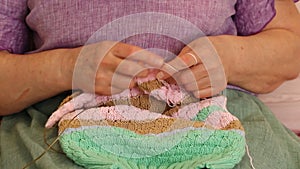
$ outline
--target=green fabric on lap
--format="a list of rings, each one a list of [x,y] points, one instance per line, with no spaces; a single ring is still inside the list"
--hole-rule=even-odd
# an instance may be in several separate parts
[[[228,96],[228,101],[227,106],[229,111],[234,115],[240,119],[245,130],[246,136],[246,141],[249,147],[250,154],[253,158],[254,166],[258,169],[270,168],[275,169],[300,169],[300,141],[298,137],[293,133],[286,128],[281,124],[267,107],[257,98],[242,92],[238,92],[233,90],[226,90],[225,95]],[[235,169],[250,169],[249,158],[245,155],[241,163],[236,166]]]
[[[258,169],[270,168],[275,169],[300,169],[300,141],[298,137],[283,126],[278,121],[266,106],[254,96],[239,91],[227,90],[223,93],[225,93],[228,99],[227,108],[232,114],[239,118],[245,128],[246,136],[246,140],[249,146],[251,156],[253,157],[254,166]],[[0,135],[1,155],[0,168],[7,169],[16,169],[24,167],[24,165],[41,154],[46,146],[43,140],[44,125],[51,112],[55,110],[66,94],[61,95],[37,104],[25,110],[18,114],[5,117],[2,119]],[[83,168],[76,165],[64,155],[50,151],[29,168],[50,169],[76,169]],[[249,159],[246,154],[242,160],[234,169],[251,169]],[[47,139],[49,143],[57,136],[57,129],[55,128],[47,132],[48,137]],[[56,144],[55,149],[61,149]]]
[[[1,153],[0,162],[0,169],[21,169],[28,163],[41,154],[47,146],[44,142],[43,138],[44,132],[44,125],[50,114],[57,108],[60,103],[69,93],[64,93],[60,95],[39,103],[17,114],[5,117],[3,117],[1,125],[0,138]],[[83,168],[76,165],[64,155],[53,151],[47,153],[39,160],[33,165],[28,169],[81,169]],[[49,144],[54,140],[57,135],[57,127],[48,131],[47,132],[47,138]],[[55,144],[54,148],[61,151],[59,146]]]

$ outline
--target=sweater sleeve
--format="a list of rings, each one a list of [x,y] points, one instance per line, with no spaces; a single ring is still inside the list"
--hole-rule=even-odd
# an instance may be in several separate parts
[[[236,12],[235,16],[233,18],[237,28],[238,35],[245,36],[255,34],[261,31],[273,18],[276,14],[275,5],[275,0],[237,0],[237,2],[235,6]],[[294,2],[298,2],[300,0],[293,0]]]
[[[6,50],[12,53],[23,53],[28,50],[29,42],[29,30],[26,24],[25,19],[28,12],[27,4],[27,0],[3,0],[0,3],[0,50]]]
[[[235,16],[233,18],[237,28],[238,35],[240,35],[245,36],[254,34],[259,32],[272,20],[276,13],[274,5],[274,0],[237,0],[237,2],[235,6],[236,12]]]

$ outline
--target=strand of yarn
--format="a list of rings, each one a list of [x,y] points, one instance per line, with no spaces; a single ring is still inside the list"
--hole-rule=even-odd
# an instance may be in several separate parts
[[[168,99],[168,93],[166,93],[166,102],[168,106],[172,108],[173,108],[174,106],[175,108],[177,103],[173,103],[172,101]],[[169,85],[166,81],[162,80],[158,80],[166,87],[170,86]]]
[[[52,147],[50,149],[57,153],[64,154],[65,154],[65,153],[59,150],[57,150],[49,145],[52,145],[48,143],[47,138],[47,130],[45,127],[44,132],[44,137],[43,135],[44,142],[48,147]]]
[[[55,138],[55,139],[40,155],[25,165],[22,169],[25,169],[31,166],[32,165],[45,155],[58,141],[66,128]],[[73,122],[75,118],[79,116],[80,114],[84,112],[85,109],[84,109],[81,111],[72,118],[67,125],[68,127],[71,123],[72,122]]]
[[[255,169],[253,162],[253,159],[251,155],[250,154],[249,148],[247,142],[246,144],[245,147],[246,145],[246,150],[248,158],[249,158],[251,167],[253,169]]]

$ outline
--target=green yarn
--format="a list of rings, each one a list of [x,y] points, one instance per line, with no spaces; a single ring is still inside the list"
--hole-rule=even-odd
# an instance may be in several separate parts
[[[226,111],[220,107],[216,105],[212,105],[207,107],[206,107],[199,111],[199,112],[193,120],[196,121],[205,121],[210,114],[216,111]]]
[[[106,168],[113,169],[177,169],[198,169],[202,168],[221,169],[233,168],[241,159],[245,153],[245,142],[244,131],[240,130],[219,130],[204,128],[195,128],[191,126],[183,129],[179,129],[158,134],[149,134],[143,135],[124,128],[109,126],[84,126],[75,129],[71,128],[67,129],[63,134],[60,139],[61,146],[68,157],[78,164],[86,168],[95,169],[102,169]],[[205,121],[213,112],[220,111],[226,112],[223,108],[216,105],[211,105],[199,111],[193,121]]]
[[[140,135],[126,129],[114,127],[94,126],[95,127],[85,128],[64,133],[60,139],[61,146],[68,157],[72,159],[77,163],[87,168],[112,168],[116,169],[139,168],[191,168],[233,168],[241,159],[245,151],[244,147],[245,143],[245,138],[237,130],[224,130],[196,129],[192,128],[184,130],[166,135]]]

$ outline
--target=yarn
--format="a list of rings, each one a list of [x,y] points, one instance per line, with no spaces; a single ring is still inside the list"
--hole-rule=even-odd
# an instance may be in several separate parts
[[[73,98],[64,104],[49,118],[47,124],[53,125],[58,120],[59,133],[57,137],[40,156],[24,167],[26,168],[42,157],[58,140],[65,154],[77,164],[87,168],[168,168],[232,168],[239,162],[247,151],[252,168],[254,168],[252,159],[246,146],[245,135],[244,130],[239,120],[228,112],[226,108],[226,96],[218,96],[202,100],[194,99],[186,92],[175,86],[171,87],[165,83],[146,81],[139,85],[148,86],[152,90],[146,90],[142,88],[128,90],[120,95],[108,97],[83,93]],[[165,108],[152,108],[151,102],[155,104]],[[173,99],[172,106],[160,103],[169,103],[170,99]],[[144,99],[147,94],[149,99]],[[151,87],[151,83],[157,85]],[[162,110],[162,112],[155,112]]]
[[[150,98],[168,103],[173,103],[170,105],[166,104],[164,112],[155,112],[154,109],[148,110],[151,106],[151,102],[143,99],[137,95],[129,95],[130,98],[113,97],[104,101],[102,98],[102,103],[91,101],[95,105],[102,105],[88,108],[85,106],[78,106],[73,110],[62,107],[55,112],[58,113],[64,111],[64,115],[59,120],[59,125],[60,143],[62,148],[66,155],[76,163],[86,168],[233,168],[242,158],[246,151],[245,147],[246,143],[244,130],[239,120],[228,112],[226,108],[226,96],[218,96],[204,100],[188,99],[189,94],[176,86],[170,86],[164,82],[152,81],[140,83],[143,87],[139,89]],[[130,104],[131,100],[139,101],[143,104]],[[76,102],[76,97],[69,102],[77,103],[74,105],[83,105]],[[78,115],[82,108],[86,109],[82,114]],[[145,90],[146,87],[152,90]],[[80,100],[84,99],[79,95]],[[120,101],[123,99],[128,101]],[[190,101],[182,101],[185,99]]]
[[[58,142],[60,138],[62,133],[58,134],[58,135],[51,144],[48,144],[46,139],[46,130],[45,128],[44,135],[44,141],[46,145],[49,145],[48,146],[39,156],[35,158],[24,166],[22,169],[25,169],[31,166],[32,165],[46,154],[49,150],[53,148],[54,145]],[[70,124],[74,119],[78,116],[74,116],[72,120],[71,118]],[[84,113],[83,109],[82,111],[78,113],[78,115],[82,113],[83,111]],[[56,150],[53,150],[59,153],[62,153]]]
[[[251,155],[250,154],[249,148],[246,142],[246,145],[245,145],[248,158],[249,158],[251,167],[252,169],[256,169],[254,166],[253,159]]]

